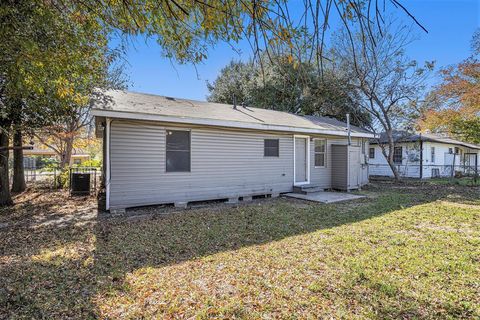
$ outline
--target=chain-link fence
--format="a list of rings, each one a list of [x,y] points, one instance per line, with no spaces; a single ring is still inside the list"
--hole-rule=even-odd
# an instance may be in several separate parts
[[[59,188],[59,175],[61,174],[61,170],[59,168],[51,167],[47,168],[25,167],[24,172],[25,179],[27,186],[33,185],[35,186],[49,188]],[[13,170],[14,169],[10,168],[9,173],[10,185],[13,180]]]
[[[33,166],[31,167],[24,167],[24,174],[27,186],[42,188],[56,189],[59,188],[70,188],[71,184],[72,173],[87,173],[91,175],[91,189],[94,193],[100,184],[101,172],[101,167],[91,167],[75,166],[62,170],[58,167],[53,166],[38,168]],[[10,172],[9,176],[11,185],[13,179],[13,169],[10,168]]]
[[[423,165],[423,166],[412,164],[404,164],[395,166],[401,177],[408,178],[434,178],[451,177],[478,176],[480,172],[480,166],[460,165]],[[393,176],[392,170],[388,164],[369,164],[369,176]]]

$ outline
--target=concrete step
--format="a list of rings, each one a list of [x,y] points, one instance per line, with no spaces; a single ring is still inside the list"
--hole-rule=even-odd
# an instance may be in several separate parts
[[[307,185],[295,186],[293,187],[293,191],[294,193],[303,194],[307,194],[316,192],[320,192],[324,191],[324,188],[318,185],[313,184],[309,184]]]

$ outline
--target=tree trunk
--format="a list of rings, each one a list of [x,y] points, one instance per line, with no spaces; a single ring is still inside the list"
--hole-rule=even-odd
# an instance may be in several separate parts
[[[388,147],[388,151],[387,153],[386,146],[379,143],[380,146],[383,154],[386,159],[389,166],[392,171],[395,180],[398,181],[400,180],[400,175],[394,162],[394,148],[395,146],[392,131],[391,129],[385,131],[387,136]]]
[[[62,171],[67,168],[70,164],[72,155],[73,147],[73,143],[74,137],[72,136],[68,136],[65,141],[65,148],[61,158],[60,168]]]
[[[2,123],[0,127],[0,189],[0,206],[8,206],[13,205],[9,185],[9,173],[8,169],[9,151],[8,149],[9,145],[9,139],[8,130],[11,125],[5,125]]]
[[[387,133],[388,145],[389,152],[388,153],[387,161],[393,173],[395,181],[399,181],[400,180],[400,176],[396,166],[395,167],[394,158],[394,150],[395,144],[394,142],[392,130],[387,130],[386,133]]]
[[[66,173],[70,165],[71,158],[73,149],[73,143],[74,137],[73,136],[69,136],[64,139],[65,144],[65,147],[61,155],[60,168],[59,167],[60,171],[57,181],[58,185],[62,188],[67,186],[69,182],[69,181],[65,179],[69,179],[69,175],[67,174]]]
[[[397,181],[400,181],[400,176],[396,166],[393,162],[389,160],[388,163],[394,175],[394,179]]]
[[[23,144],[22,137],[22,131],[18,126],[15,130],[13,140],[13,145],[20,148],[14,149],[13,154],[13,175],[12,192],[16,192],[16,193],[25,191],[26,187],[25,177],[24,172],[23,149],[21,149]]]

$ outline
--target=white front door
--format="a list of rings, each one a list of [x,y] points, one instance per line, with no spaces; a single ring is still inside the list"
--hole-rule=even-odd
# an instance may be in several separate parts
[[[305,136],[294,136],[294,185],[308,184],[309,182],[309,137]]]

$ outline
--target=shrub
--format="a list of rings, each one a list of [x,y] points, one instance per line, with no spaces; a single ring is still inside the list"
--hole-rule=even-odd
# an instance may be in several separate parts
[[[102,161],[100,160],[95,159],[91,159],[83,162],[79,165],[74,165],[77,167],[101,167],[102,165]]]
[[[57,187],[60,188],[68,188],[69,186],[70,177],[69,176],[70,172],[70,168],[69,167],[65,167],[60,173],[57,177]]]
[[[455,171],[454,176],[456,178],[461,178],[463,177],[463,173],[460,171]]]

